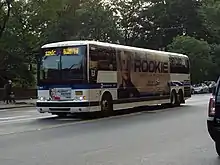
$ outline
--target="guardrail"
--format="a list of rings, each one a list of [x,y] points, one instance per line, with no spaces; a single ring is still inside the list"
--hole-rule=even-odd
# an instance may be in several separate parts
[[[13,92],[15,93],[15,98],[18,100],[24,99],[28,99],[33,98],[33,99],[37,98],[37,90],[35,89],[27,89],[17,88],[13,88]],[[4,89],[0,88],[0,100],[2,100],[4,96]]]

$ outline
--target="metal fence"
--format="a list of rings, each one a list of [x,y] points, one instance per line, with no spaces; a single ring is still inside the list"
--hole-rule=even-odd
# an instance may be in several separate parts
[[[26,99],[33,98],[33,99],[37,98],[37,90],[35,89],[27,89],[17,88],[13,88],[13,92],[15,93],[15,97],[17,100]],[[2,100],[4,96],[4,89],[0,88],[0,100]]]

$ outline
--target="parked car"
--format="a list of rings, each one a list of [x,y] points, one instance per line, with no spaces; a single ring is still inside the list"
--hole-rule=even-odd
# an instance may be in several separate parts
[[[209,93],[209,87],[204,83],[201,83],[193,85],[193,92],[196,94]]]
[[[211,93],[212,93],[213,88],[216,84],[216,82],[214,81],[205,81],[204,83],[208,86],[210,94]]]
[[[191,94],[194,94],[194,89],[192,85],[191,86]]]
[[[215,143],[216,151],[219,156],[220,156],[220,82],[220,77],[216,85],[213,89],[212,95],[209,101],[208,113],[207,124],[209,134]]]
[[[213,81],[211,82],[210,83],[208,87],[209,87],[209,91],[210,93],[214,90],[213,89],[216,85],[217,84]]]

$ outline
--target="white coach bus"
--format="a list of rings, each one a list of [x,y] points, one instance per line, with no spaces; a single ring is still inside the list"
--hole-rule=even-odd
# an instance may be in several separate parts
[[[167,104],[177,106],[185,102],[187,98],[191,97],[190,84],[190,71],[189,60],[187,56],[180,54],[146,49],[94,41],[66,41],[64,42],[51,43],[42,46],[42,53],[39,59],[38,66],[38,93],[37,110],[41,113],[47,112],[60,116],[64,116],[71,113],[90,112],[100,111],[104,114],[110,114],[114,110],[118,110],[148,105]]]

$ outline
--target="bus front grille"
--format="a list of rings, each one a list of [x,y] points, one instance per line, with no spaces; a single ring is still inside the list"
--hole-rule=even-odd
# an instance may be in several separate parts
[[[71,109],[69,108],[49,108],[50,112],[70,112]]]

